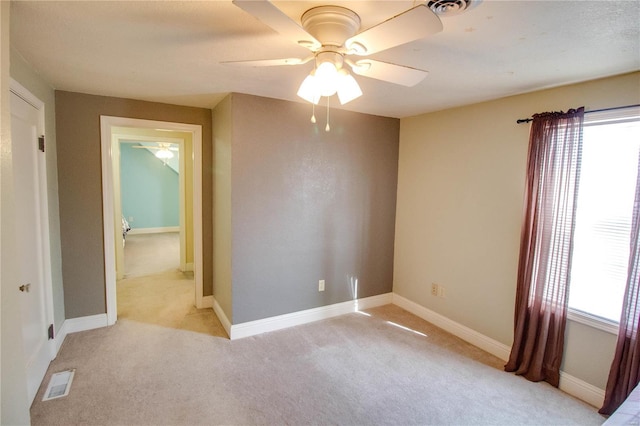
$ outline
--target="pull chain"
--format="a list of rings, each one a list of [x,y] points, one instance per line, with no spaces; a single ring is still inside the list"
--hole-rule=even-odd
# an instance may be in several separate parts
[[[312,110],[311,123],[315,124],[316,123],[315,110],[315,105],[316,104],[312,103]]]
[[[327,97],[327,123],[325,129],[326,132],[328,132],[330,131],[329,118],[329,110],[330,102],[329,104],[330,97]]]

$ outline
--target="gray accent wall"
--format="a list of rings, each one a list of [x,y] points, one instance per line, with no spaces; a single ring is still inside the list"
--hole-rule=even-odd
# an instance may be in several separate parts
[[[203,216],[203,255],[204,265],[203,276],[204,296],[212,294],[212,173],[212,151],[211,110],[110,97],[97,96],[56,90],[55,95],[59,182],[60,223],[62,252],[62,268],[66,317],[71,318],[106,313],[102,207],[100,121],[102,115],[202,125],[203,151],[202,184],[203,198],[202,202]]]
[[[231,140],[230,151],[232,324],[235,324],[391,292],[393,275],[394,236],[400,120],[331,109],[331,132],[325,132],[326,108],[317,107],[318,124],[310,124],[311,105],[233,93],[230,99]],[[325,292],[318,292],[318,280],[325,280]]]

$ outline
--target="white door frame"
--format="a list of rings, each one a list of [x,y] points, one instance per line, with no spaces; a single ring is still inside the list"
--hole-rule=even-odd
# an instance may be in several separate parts
[[[193,219],[194,255],[195,304],[197,308],[205,308],[203,300],[203,267],[202,208],[202,126],[198,125],[108,116],[101,116],[102,190],[103,194],[103,218],[105,271],[107,316],[108,325],[114,325],[117,319],[116,275],[115,258],[115,235],[113,226],[116,221],[114,213],[114,199],[113,144],[118,143],[113,127],[126,127],[167,130],[172,131],[187,132],[192,133],[193,151]]]
[[[44,293],[44,314],[47,324],[54,325],[54,319],[53,290],[51,259],[49,217],[47,175],[47,167],[46,162],[47,154],[46,146],[43,155],[37,155],[37,170],[33,171],[37,174],[38,179],[39,201],[39,213],[41,245],[41,253],[43,271],[42,282]],[[38,133],[46,138],[45,125],[45,104],[22,85],[13,79],[10,79],[10,91],[32,106],[37,110],[38,118]],[[56,347],[54,339],[49,339],[46,344],[46,350],[49,356],[49,360],[55,359],[56,353]],[[47,330],[42,330],[43,336]]]

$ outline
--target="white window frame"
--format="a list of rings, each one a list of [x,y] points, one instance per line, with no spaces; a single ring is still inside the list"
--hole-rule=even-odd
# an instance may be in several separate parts
[[[617,122],[624,121],[635,121],[640,119],[640,105],[637,105],[629,107],[612,109],[589,113],[594,115],[585,118],[585,124],[588,123],[591,125],[600,122],[604,124],[609,121]],[[618,334],[619,328],[619,322],[600,317],[574,308],[568,307],[567,318],[571,321],[576,322],[613,334]]]

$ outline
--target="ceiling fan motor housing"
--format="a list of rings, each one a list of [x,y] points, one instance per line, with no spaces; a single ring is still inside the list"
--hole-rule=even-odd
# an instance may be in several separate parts
[[[319,6],[308,10],[302,15],[301,20],[303,28],[325,46],[334,46],[339,47],[344,45],[345,41],[355,35],[360,28],[361,22],[360,18],[356,13],[349,9],[338,6]]]
[[[342,54],[331,50],[323,51],[322,50],[316,54],[316,67],[319,67],[322,63],[327,62],[332,63],[338,71],[343,66],[344,62],[344,58]]]

